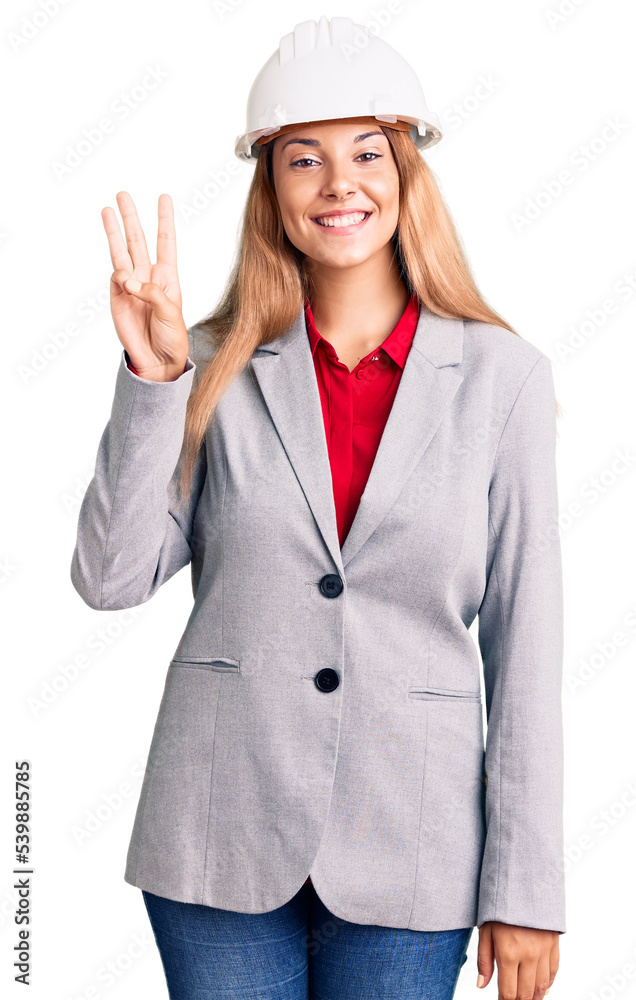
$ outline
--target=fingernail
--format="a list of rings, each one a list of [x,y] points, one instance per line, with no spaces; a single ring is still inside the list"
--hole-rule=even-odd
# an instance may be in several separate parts
[[[129,290],[133,292],[138,292],[141,287],[141,282],[136,279],[132,278],[133,279],[126,279],[125,283],[125,287]]]
[[[485,978],[483,974],[479,974],[478,976],[477,983],[477,987],[482,987],[484,982],[485,982]]]

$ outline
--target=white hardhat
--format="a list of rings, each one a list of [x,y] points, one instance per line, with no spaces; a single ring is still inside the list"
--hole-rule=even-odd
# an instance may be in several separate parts
[[[323,17],[317,22],[311,19],[297,24],[293,31],[281,38],[279,47],[266,62],[255,79],[248,96],[246,130],[235,141],[235,155],[242,160],[256,164],[261,146],[255,144],[259,138],[279,133],[282,127],[292,125],[371,116],[387,126],[399,121],[407,124],[417,148],[429,148],[443,138],[439,118],[427,109],[423,92],[416,74],[404,58],[387,43],[373,35],[367,27],[355,23],[348,17]]]

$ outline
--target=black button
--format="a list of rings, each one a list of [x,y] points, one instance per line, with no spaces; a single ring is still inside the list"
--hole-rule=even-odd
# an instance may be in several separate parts
[[[336,689],[339,684],[339,677],[337,672],[331,668],[323,668],[316,674],[314,679],[316,687],[320,690],[326,692],[330,692]]]
[[[319,586],[323,595],[330,598],[334,598],[340,595],[343,589],[343,583],[338,574],[326,574],[320,581]]]

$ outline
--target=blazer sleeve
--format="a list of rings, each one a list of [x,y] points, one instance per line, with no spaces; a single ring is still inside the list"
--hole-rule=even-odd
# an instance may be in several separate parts
[[[566,931],[563,850],[563,745],[562,718],[563,608],[561,552],[558,525],[555,394],[550,360],[542,353],[527,376],[509,413],[497,447],[489,490],[489,519],[486,585],[479,613],[479,644],[483,662],[487,716],[485,812],[486,839],[480,876],[477,925],[493,921],[561,932]]]
[[[179,503],[178,484],[181,467],[186,408],[197,367],[189,355],[184,373],[172,382],[156,382],[142,378],[132,372],[126,362],[126,352],[122,349],[110,417],[99,443],[94,474],[83,498],[79,514],[76,543],[72,558],[70,573],[73,586],[87,604],[96,610],[116,610],[133,607],[148,601],[163,583],[192,560],[190,545],[195,512],[206,474],[205,441],[199,451],[189,505]],[[194,336],[189,331],[191,350]]]

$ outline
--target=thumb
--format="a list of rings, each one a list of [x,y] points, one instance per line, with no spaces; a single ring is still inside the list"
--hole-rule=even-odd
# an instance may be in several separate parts
[[[135,278],[130,277],[125,279],[123,283],[126,290],[146,302],[156,306],[160,306],[164,304],[164,300],[168,302],[170,301],[160,287],[152,282],[141,282]]]
[[[140,282],[137,278],[129,277],[123,280],[125,290],[152,306],[157,319],[170,323],[175,321],[175,317],[180,316],[181,312],[179,308],[168,296],[160,286],[152,282]]]
[[[487,923],[479,928],[479,936],[477,962],[478,970],[478,977],[477,986],[483,988],[488,984],[494,971],[494,942],[490,925]]]

